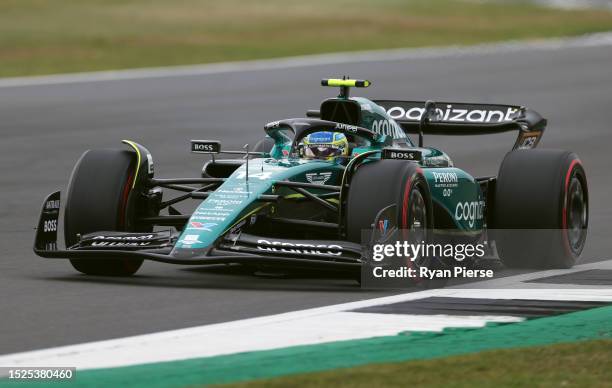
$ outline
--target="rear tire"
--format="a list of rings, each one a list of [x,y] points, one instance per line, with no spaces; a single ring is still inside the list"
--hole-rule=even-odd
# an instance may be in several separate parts
[[[540,268],[570,268],[576,263],[585,244],[588,225],[588,190],[585,172],[576,154],[568,151],[543,149],[541,150],[519,150],[508,153],[500,167],[496,185],[493,222],[496,233],[496,245],[500,258],[507,267]]]
[[[135,175],[135,155],[132,151],[109,149],[87,150],[78,161],[72,173],[68,187],[64,218],[65,246],[70,247],[78,242],[77,236],[99,231],[129,231],[133,226],[133,217],[135,196],[131,195],[131,190]],[[113,276],[131,276],[142,266],[143,260],[111,259],[70,259],[72,266],[80,272],[90,275]]]

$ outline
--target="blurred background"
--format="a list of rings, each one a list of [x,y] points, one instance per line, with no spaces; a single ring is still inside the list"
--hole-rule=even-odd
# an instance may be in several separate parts
[[[205,63],[344,51],[423,46],[466,45],[493,41],[578,35],[612,29],[612,4],[605,0],[548,0],[526,1],[495,0],[284,0],[245,1],[235,0],[214,1],[205,0],[1,0],[0,5],[0,77],[99,70]]]

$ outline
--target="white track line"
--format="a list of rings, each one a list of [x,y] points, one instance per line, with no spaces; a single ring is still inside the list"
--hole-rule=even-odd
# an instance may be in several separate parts
[[[488,322],[517,322],[523,319],[515,317],[450,316],[442,315],[436,316],[379,314],[348,312],[339,312],[293,319],[244,324],[239,327],[226,325],[204,327],[200,330],[187,335],[178,335],[174,337],[136,338],[129,342],[121,341],[103,344],[95,347],[88,346],[72,347],[49,353],[42,353],[27,355],[5,361],[0,359],[0,365],[23,366],[75,366],[79,369],[105,368],[215,356],[282,348],[293,346],[308,345],[394,335],[404,331],[440,331],[448,327],[482,327]]]
[[[491,287],[493,281],[473,282],[470,289],[453,288],[422,291],[261,317],[123,338],[53,348],[7,355],[0,357],[0,366],[75,366],[82,369],[112,367],[195,358],[337,341],[391,335],[410,330],[429,331],[439,331],[447,327],[478,327],[490,322],[514,322],[521,318],[498,316],[482,317],[450,316],[446,315],[428,316],[362,313],[350,312],[355,309],[394,303],[434,296],[509,299],[612,301],[612,289],[604,287],[585,289],[576,288],[554,289],[526,289],[520,281],[525,275],[497,279],[505,289],[479,288],[484,285]],[[578,266],[571,270],[559,271],[545,271],[529,275],[542,277],[594,268],[609,267],[612,261]]]
[[[612,32],[585,35],[577,37],[549,39],[526,41],[514,41],[466,46],[453,46],[434,48],[422,48],[394,49],[326,54],[289,57],[272,59],[197,65],[151,68],[66,74],[43,76],[21,77],[0,79],[0,88],[97,82],[157,78],[179,77],[250,71],[282,69],[348,63],[382,62],[415,59],[443,58],[486,54],[509,53],[520,51],[552,51],[580,47],[589,47],[612,46]]]

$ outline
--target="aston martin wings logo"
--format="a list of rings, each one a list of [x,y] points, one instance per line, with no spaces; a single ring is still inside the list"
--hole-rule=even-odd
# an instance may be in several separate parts
[[[332,172],[323,172],[319,173],[309,173],[305,175],[307,180],[309,183],[318,184],[324,184],[331,178],[332,174]]]

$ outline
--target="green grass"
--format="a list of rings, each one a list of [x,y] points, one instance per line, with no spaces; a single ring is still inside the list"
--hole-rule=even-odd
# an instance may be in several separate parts
[[[235,384],[223,385],[218,387],[231,388],[266,388],[345,387],[358,388],[395,387],[420,387],[469,388],[482,386],[499,388],[510,387],[612,387],[612,340],[595,340],[584,342],[481,352],[472,354],[430,360],[380,364],[371,364],[364,366],[316,373],[302,374]]]
[[[486,2],[470,0],[266,0],[258,1],[214,0],[1,0],[0,5],[0,77],[11,76],[187,64],[265,58],[328,52],[439,45],[468,44],[503,40],[575,35],[612,29],[612,13],[599,10],[566,11],[543,8],[520,2]]]

